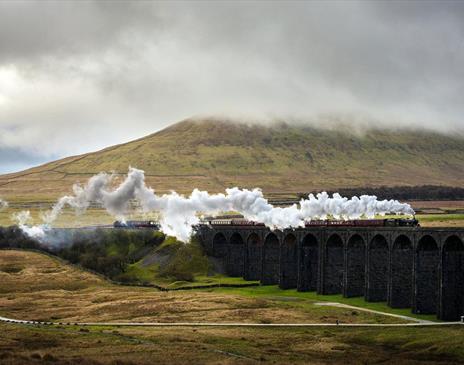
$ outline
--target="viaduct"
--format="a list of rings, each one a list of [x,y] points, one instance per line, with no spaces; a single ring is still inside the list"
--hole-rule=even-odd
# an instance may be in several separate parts
[[[281,231],[271,231],[264,226],[230,225],[204,225],[199,227],[198,234],[208,254],[221,259],[228,275],[242,277],[247,280],[259,280],[262,285],[278,285],[283,289],[295,288],[299,291],[315,291],[320,294],[341,294],[346,297],[363,296],[367,302],[386,301],[391,308],[411,308],[414,314],[435,314],[441,320],[459,320],[464,313],[464,228],[379,227],[310,227]]]

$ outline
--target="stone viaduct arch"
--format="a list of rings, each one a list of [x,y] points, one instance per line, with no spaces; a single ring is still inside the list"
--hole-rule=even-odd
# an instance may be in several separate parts
[[[439,252],[438,245],[434,238],[430,235],[424,235],[418,242],[416,253],[416,270],[414,287],[415,293],[415,301],[413,309],[414,313],[423,314],[436,314],[437,308],[439,281],[438,271],[439,259]]]
[[[279,285],[282,289],[297,288],[298,271],[297,260],[298,253],[298,249],[297,238],[293,233],[289,233],[284,237],[281,250],[281,275]]]
[[[365,292],[365,277],[366,245],[364,239],[358,234],[354,234],[347,240],[345,271],[345,275],[343,293],[344,297],[349,297],[364,296]]]
[[[250,233],[247,239],[246,248],[245,263],[244,278],[247,280],[261,280],[262,262],[262,241],[260,237],[257,233]]]
[[[247,280],[258,280],[263,285],[278,285],[283,289],[296,288],[300,291],[316,291],[321,294],[341,293],[346,297],[362,296],[369,301],[386,301],[391,308],[411,308],[414,313],[436,314],[439,319],[454,321],[464,315],[464,228],[384,227],[310,227],[281,231],[271,231],[263,226],[250,225],[238,226],[224,225],[219,227],[203,227],[197,232],[208,254],[216,258],[215,263],[226,268],[226,272],[232,276],[242,276]]]
[[[297,289],[300,291],[317,291],[319,266],[319,244],[317,239],[312,233],[308,233],[303,238],[299,255],[299,271]]]
[[[324,258],[324,276],[322,294],[338,294],[342,292],[343,284],[344,258],[343,239],[337,234],[332,234],[329,238],[326,243]]]
[[[265,238],[263,248],[263,259],[261,281],[263,285],[273,285],[279,283],[280,269],[280,243],[278,238],[275,233],[271,232]]]
[[[384,235],[378,234],[372,238],[369,244],[367,255],[367,273],[366,278],[365,299],[372,302],[383,301],[387,300],[388,269],[389,255],[389,248],[387,240]]]
[[[393,308],[404,308],[411,307],[413,294],[413,271],[414,273],[413,262],[414,258],[413,243],[406,235],[402,234],[395,239],[392,246],[391,255],[391,260],[389,274],[389,281],[388,304]]]
[[[454,235],[447,238],[443,244],[443,248],[441,268],[440,303],[442,303],[440,307],[440,317],[445,320],[451,320],[449,321],[459,320],[464,310],[464,246],[462,241],[456,236]]]
[[[240,277],[244,275],[245,255],[245,243],[240,233],[234,232],[229,241],[228,249],[229,249],[227,258],[226,271],[229,276],[236,277]]]
[[[213,247],[213,256],[219,258],[224,258],[227,254],[227,240],[224,234],[220,232],[219,232],[214,235],[212,247]]]

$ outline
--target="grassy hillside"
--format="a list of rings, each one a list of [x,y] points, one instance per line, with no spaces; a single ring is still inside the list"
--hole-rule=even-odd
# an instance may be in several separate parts
[[[284,192],[291,193],[321,189],[335,189],[339,187],[410,185],[434,184],[438,185],[461,186],[464,175],[464,137],[446,136],[429,132],[371,130],[363,135],[355,134],[345,129],[325,130],[299,126],[279,125],[268,127],[209,120],[198,121],[186,120],[145,138],[96,152],[64,159],[18,173],[0,176],[0,196],[7,198],[23,198],[27,200],[44,200],[69,191],[72,184],[78,181],[84,181],[90,176],[101,171],[112,171],[125,174],[129,165],[146,170],[148,183],[158,191],[168,191],[172,189],[188,193],[194,186],[216,192],[229,186],[262,187],[266,193]]]
[[[345,309],[314,305],[319,299],[312,298],[307,300],[284,301],[271,297],[252,298],[248,295],[202,290],[195,290],[163,292],[150,288],[116,285],[110,283],[94,275],[63,263],[54,258],[34,252],[0,250],[0,316],[33,320],[67,322],[85,321],[100,322],[106,321],[175,322],[246,322],[269,323],[334,323],[336,318],[345,323],[403,323],[402,319],[361,311],[355,314]]]

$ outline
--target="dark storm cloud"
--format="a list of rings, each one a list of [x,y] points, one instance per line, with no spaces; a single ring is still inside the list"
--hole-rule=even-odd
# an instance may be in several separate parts
[[[27,148],[36,155],[77,153],[148,134],[170,123],[190,116],[219,115],[264,120],[287,118],[307,123],[321,123],[333,117],[358,126],[420,127],[448,132],[463,131],[464,102],[464,2],[348,1],[316,2],[209,2],[40,1],[2,1],[0,5],[0,148]]]

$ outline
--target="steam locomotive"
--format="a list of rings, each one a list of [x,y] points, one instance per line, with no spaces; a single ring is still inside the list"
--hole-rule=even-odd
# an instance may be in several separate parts
[[[401,219],[389,218],[387,219],[369,219],[347,220],[313,220],[304,222],[306,227],[358,227],[419,227],[420,225],[418,220],[414,218],[412,219]],[[264,226],[264,224],[251,221],[244,219],[209,219],[206,223],[214,225],[250,226]]]
[[[153,221],[146,221],[130,220],[124,222],[120,221],[116,221],[113,223],[113,227],[116,228],[136,229],[141,228],[148,228],[156,230],[160,230],[160,226],[157,222]]]

